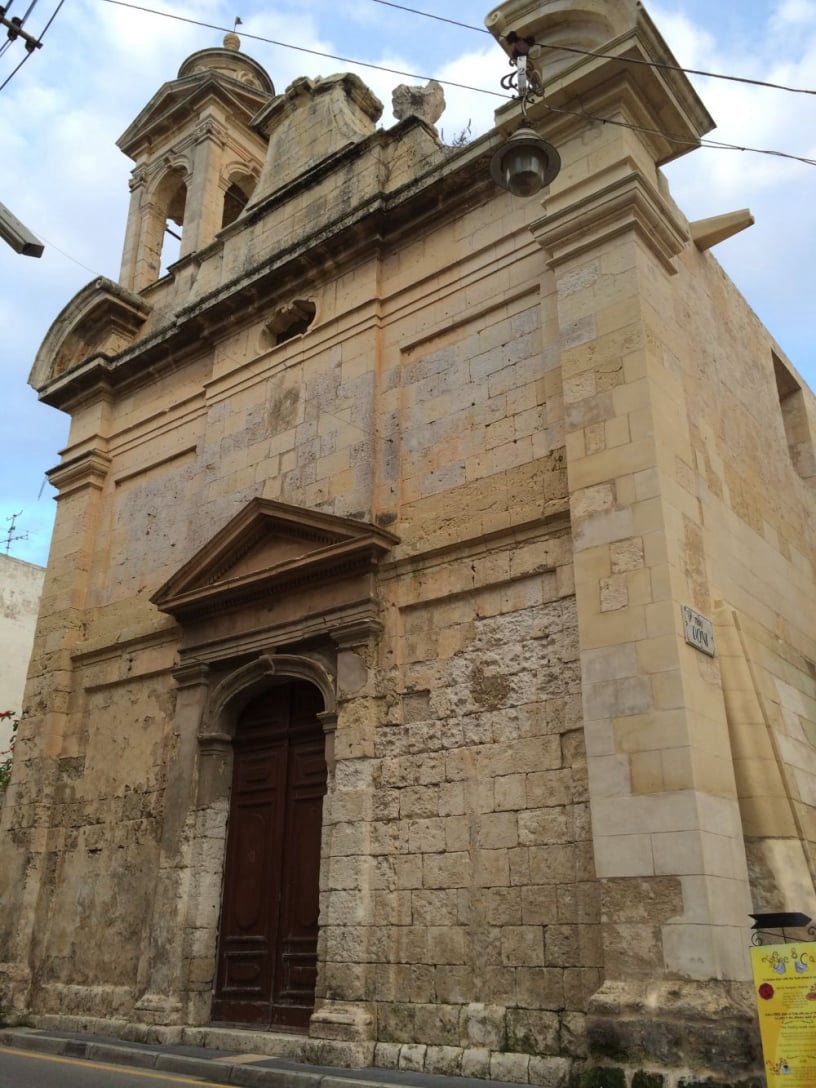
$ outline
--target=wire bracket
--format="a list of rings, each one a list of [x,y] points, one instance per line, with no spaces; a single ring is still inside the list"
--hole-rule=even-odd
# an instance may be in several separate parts
[[[18,17],[14,17],[10,20],[6,18],[6,8],[0,7],[0,25],[7,28],[7,37],[10,41],[14,41],[19,37],[23,39],[25,43],[25,48],[28,53],[32,53],[36,49],[42,47],[42,42],[22,29],[22,19]]]
[[[509,63],[514,69],[499,80],[504,90],[513,92],[520,100],[523,118],[527,119],[526,109],[528,104],[544,95],[544,90],[540,75],[534,65],[528,65],[528,58],[535,59],[540,55],[541,49],[532,37],[521,37],[512,31],[503,39],[511,48]]]

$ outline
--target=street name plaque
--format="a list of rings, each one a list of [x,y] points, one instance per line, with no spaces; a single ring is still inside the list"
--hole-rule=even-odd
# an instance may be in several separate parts
[[[715,656],[714,637],[713,626],[710,620],[688,606],[682,605],[682,613],[685,641],[694,648],[711,657]]]

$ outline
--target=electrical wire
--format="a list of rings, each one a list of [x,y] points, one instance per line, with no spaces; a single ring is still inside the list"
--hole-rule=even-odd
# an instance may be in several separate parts
[[[50,27],[64,3],[66,0],[60,0],[51,16],[46,23],[43,29],[40,33],[39,37],[40,41]]]
[[[0,85],[0,92],[4,89],[13,77],[30,58],[33,54],[30,52],[26,52],[20,61]]]
[[[661,70],[673,71],[715,79],[730,81],[760,87],[785,91],[790,93],[816,95],[816,89],[801,88],[772,82],[684,67],[674,64],[587,50],[572,46],[535,43],[542,49],[562,51],[595,58],[617,60],[625,63],[655,68]],[[373,0],[373,2],[392,8],[485,34],[491,34],[486,28],[477,26],[397,3],[392,0]]]
[[[430,77],[338,55],[253,34],[242,30],[240,37],[320,57],[408,78],[427,81]],[[123,0],[104,0],[104,2],[142,12],[167,18],[223,33],[233,33],[232,28],[217,25],[173,13],[145,7]],[[445,85],[459,89],[492,95],[507,100],[508,96],[488,89],[451,81],[436,80]]]
[[[27,50],[22,59],[0,85],[0,92],[4,89],[15,75],[33,54],[34,50]],[[58,4],[38,36],[38,40],[41,44],[43,37],[53,22],[61,8],[66,0],[59,0]],[[33,0],[26,14],[27,16],[36,4],[37,0]]]
[[[5,52],[13,43],[16,39],[16,36],[12,36],[11,32],[9,32],[7,39],[0,47],[0,56],[2,56]],[[35,6],[38,0],[31,0],[31,3],[20,21],[17,25],[22,28]],[[11,6],[10,2],[5,8],[6,14]]]
[[[698,141],[668,133],[663,130],[590,114],[584,110],[577,111],[552,106],[544,102],[544,108],[550,112],[585,118],[587,120],[629,129],[635,131],[659,136],[673,143],[692,148],[699,147],[721,150],[741,151],[793,160],[809,165],[816,166],[816,159],[779,151],[729,143],[703,138]]]
[[[816,165],[815,159],[790,153],[705,139],[698,141],[672,135],[661,130],[642,127],[631,123],[589,114],[584,111],[574,111],[548,106],[544,106],[553,112],[584,117],[589,120],[662,136],[672,142],[689,147],[701,146],[719,150],[733,150],[773,156],[801,162],[807,165]],[[243,37],[264,43],[391,74],[427,82],[432,77],[403,71],[372,63],[336,55],[244,32]],[[156,15],[223,33],[230,33],[231,29],[172,13],[144,7],[126,0],[104,0],[104,2],[149,14]],[[511,96],[485,88],[476,87],[448,80],[436,79],[442,85],[501,98],[508,102],[514,100]]]
[[[96,278],[103,277],[102,273],[89,267],[45,237],[41,232],[34,230],[34,232],[46,245],[50,249],[56,250],[60,254]]]

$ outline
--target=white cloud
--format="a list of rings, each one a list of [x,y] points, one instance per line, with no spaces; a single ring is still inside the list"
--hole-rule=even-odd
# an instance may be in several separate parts
[[[715,254],[810,383],[816,382],[816,358],[812,346],[809,291],[812,263],[811,240],[816,232],[816,206],[812,199],[815,167],[785,159],[739,151],[699,149],[666,168],[675,197],[690,218],[709,216],[749,206],[756,217],[756,225],[715,250]],[[716,38],[710,31],[711,20],[694,22],[689,13],[689,3],[650,5],[651,12],[682,65],[802,87],[816,87],[816,4],[806,0],[762,4],[764,18],[749,18],[747,12],[739,23],[730,22]],[[744,84],[700,77],[691,78],[718,126],[708,138],[742,146],[779,150],[814,158],[813,97]]]
[[[771,21],[772,26],[776,29],[777,27],[789,30],[791,25],[812,25],[816,20],[816,2],[812,0],[786,0],[780,4]]]

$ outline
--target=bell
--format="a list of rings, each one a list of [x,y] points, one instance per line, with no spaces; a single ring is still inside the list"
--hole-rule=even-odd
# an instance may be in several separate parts
[[[511,135],[508,139],[493,155],[490,165],[491,175],[498,185],[516,196],[525,197],[533,195],[553,180],[561,169],[561,160],[556,148],[542,138],[532,128],[521,128]]]

